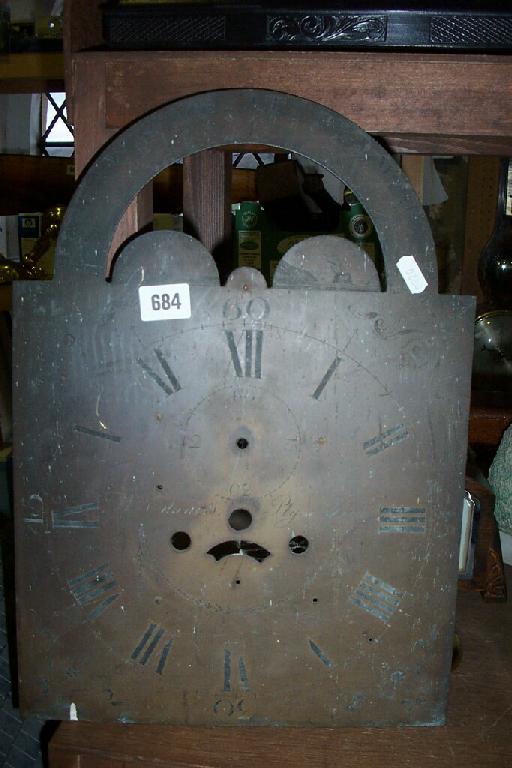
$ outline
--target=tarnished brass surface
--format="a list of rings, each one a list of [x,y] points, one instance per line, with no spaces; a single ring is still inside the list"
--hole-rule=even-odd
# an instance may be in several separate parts
[[[266,91],[221,92],[190,98],[152,114],[109,145],[84,179],[69,209],[58,244],[56,280],[16,287],[15,314],[17,588],[21,690],[25,710],[64,720],[75,707],[80,719],[215,724],[353,725],[438,724],[444,721],[452,649],[458,547],[471,371],[473,299],[437,295],[431,238],[421,207],[393,161],[354,125],[318,105]],[[356,254],[340,258],[340,270],[327,270],[324,259],[336,260],[333,244],[318,244],[318,284],[314,286],[315,266],[308,255],[308,272],[301,281],[300,260],[293,256],[293,287],[265,288],[257,279],[219,285],[214,259],[196,241],[178,233],[152,232],[135,239],[122,251],[109,284],[101,276],[111,235],[124,208],[142,184],[175,156],[222,144],[257,140],[314,156],[343,178],[364,201],[382,240],[388,292],[341,290]],[[411,295],[395,264],[404,255],[413,255],[429,286],[422,293]],[[178,318],[141,320],[139,287],[149,290],[154,308],[178,297],[174,307]],[[190,315],[175,306],[190,294]]]

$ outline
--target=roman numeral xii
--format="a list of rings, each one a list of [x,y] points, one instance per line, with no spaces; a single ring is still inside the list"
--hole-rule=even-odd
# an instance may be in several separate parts
[[[261,379],[262,373],[263,331],[246,330],[239,341],[238,346],[232,331],[225,331],[227,341],[235,373],[237,377],[256,378]],[[244,347],[242,351],[239,347]]]

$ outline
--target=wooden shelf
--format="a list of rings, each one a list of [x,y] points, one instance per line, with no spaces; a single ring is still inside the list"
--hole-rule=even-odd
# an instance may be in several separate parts
[[[38,53],[20,53],[0,55],[0,93],[40,93],[52,91],[64,91],[64,58],[61,52],[40,52]]]
[[[85,100],[83,90],[103,85],[105,97],[103,130],[110,135],[143,114],[165,103],[189,95],[214,89],[241,88],[265,88],[289,93],[313,100],[343,114],[365,130],[380,137],[393,150],[403,152],[466,154],[512,154],[512,114],[509,107],[512,90],[512,57],[451,54],[302,51],[228,51],[142,52],[86,51],[73,54],[73,100],[78,111]],[[79,110],[75,116],[77,128],[90,129]],[[77,145],[84,142],[77,136]]]
[[[3,183],[0,189],[0,215],[15,215],[23,211],[27,212],[44,211],[54,205],[67,205],[76,187],[74,175],[74,162],[72,158],[6,154],[0,154],[0,177]],[[182,212],[183,174],[183,166],[176,165],[162,171],[154,180],[154,211],[177,213]],[[254,170],[236,168],[232,173],[231,203],[256,199],[256,174]]]

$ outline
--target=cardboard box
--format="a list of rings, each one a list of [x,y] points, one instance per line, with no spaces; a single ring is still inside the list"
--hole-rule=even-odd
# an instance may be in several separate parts
[[[33,249],[41,234],[42,218],[42,213],[20,213],[18,216],[18,234],[20,254],[20,260],[23,260]]]

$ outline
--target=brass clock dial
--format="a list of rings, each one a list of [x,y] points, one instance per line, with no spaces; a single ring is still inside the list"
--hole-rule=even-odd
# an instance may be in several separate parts
[[[91,255],[101,251],[99,242],[86,241],[79,223],[83,199],[89,199],[100,230],[107,199],[116,210],[123,208],[108,186],[105,196],[87,189],[101,178],[101,161],[89,174],[62,230],[61,253],[81,251],[84,267],[71,256],[54,284],[21,287],[16,322],[16,375],[18,383],[17,506],[21,656],[25,707],[62,719],[73,703],[80,718],[170,723],[332,725],[442,722],[444,716],[457,565],[458,507],[463,481],[468,369],[471,352],[471,301],[463,297],[437,297],[421,209],[415,227],[405,225],[401,240],[409,271],[404,278],[397,265],[396,234],[381,233],[389,291],[376,292],[377,276],[352,248],[338,252],[334,239],[303,255],[296,248],[276,272],[276,285],[269,290],[257,276],[237,273],[221,288],[212,257],[193,239],[177,233],[152,233],[136,238],[122,250],[109,284],[91,272]],[[255,98],[263,127],[271,114],[274,130],[286,116],[295,132],[310,112],[289,96],[219,94],[219,120],[203,126],[215,146],[226,114],[248,115],[246,100]],[[382,165],[389,169],[394,193],[412,203],[392,162],[376,148],[377,160],[369,153],[368,177],[378,181]],[[160,152],[161,123],[147,119],[145,139]],[[407,253],[418,251],[416,266],[428,286],[419,296],[409,292],[419,285]],[[377,228],[384,221],[383,204],[369,200]],[[354,131],[329,114],[323,128]],[[26,355],[24,336],[39,339],[34,355]],[[81,275],[71,291],[68,278],[75,268]],[[358,192],[348,164],[346,182]],[[177,126],[181,105],[170,111]],[[284,145],[284,136],[274,136],[272,145]]]

